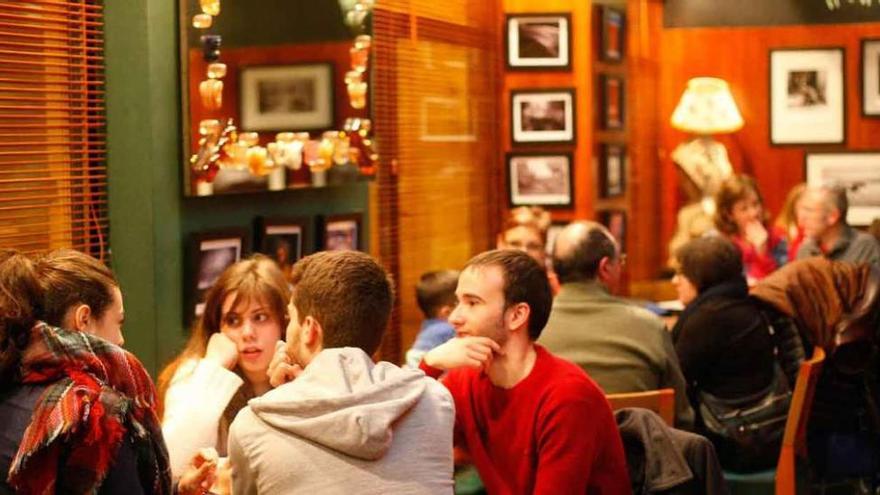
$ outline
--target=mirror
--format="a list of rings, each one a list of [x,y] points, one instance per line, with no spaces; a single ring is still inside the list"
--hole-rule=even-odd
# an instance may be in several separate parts
[[[181,35],[181,82],[184,123],[184,195],[202,195],[275,190],[341,184],[371,177],[375,163],[367,101],[368,60],[371,41],[367,31],[372,0],[180,0]]]

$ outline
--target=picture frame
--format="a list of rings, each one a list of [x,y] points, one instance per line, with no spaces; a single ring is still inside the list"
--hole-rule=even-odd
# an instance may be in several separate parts
[[[806,153],[804,162],[806,182],[811,187],[836,184],[846,188],[849,205],[846,222],[855,226],[870,225],[874,219],[880,217],[880,150],[874,151],[826,152]]]
[[[320,238],[317,250],[321,251],[344,250],[352,250],[367,251],[364,244],[363,227],[363,214],[359,212],[352,213],[325,215],[319,218],[319,226]]]
[[[877,38],[873,39],[861,39],[861,46],[860,71],[861,73],[860,82],[862,99],[861,106],[861,112],[863,117],[867,117],[876,118],[880,117],[880,39]]]
[[[569,152],[512,152],[507,154],[507,161],[508,198],[510,207],[537,205],[549,208],[557,208],[570,207],[573,203],[573,155]]]
[[[289,278],[290,270],[299,259],[311,252],[312,243],[309,228],[310,220],[303,217],[281,218],[269,218],[259,217],[256,222],[256,241],[257,251],[276,261],[284,274]]]
[[[770,140],[773,145],[842,144],[846,141],[845,68],[845,53],[843,48],[836,47],[797,49],[770,49],[769,91],[770,97]]]
[[[625,24],[626,16],[623,11],[612,7],[601,6],[599,16],[600,22],[599,57],[601,61],[612,63],[618,63],[623,61],[625,52]]]
[[[604,130],[623,130],[625,126],[625,81],[621,76],[603,74],[599,76],[600,112],[600,127]]]
[[[603,143],[600,147],[599,160],[599,192],[601,198],[609,198],[621,196],[625,194],[627,182],[627,160],[626,149],[624,145],[617,144]]]
[[[190,241],[187,283],[187,308],[185,315],[187,322],[191,322],[201,316],[204,310],[204,295],[213,285],[226,268],[239,261],[247,255],[249,247],[247,241],[248,233],[246,229],[231,228],[222,230],[197,233],[190,236]]]
[[[508,14],[505,18],[505,60],[507,70],[518,70],[567,71],[571,70],[572,34],[571,14],[559,12],[551,13]]]
[[[626,253],[627,223],[627,216],[626,211],[617,209],[611,209],[609,210],[600,210],[598,213],[598,221],[607,228],[612,235],[617,241],[620,247],[620,253]]]
[[[301,131],[326,129],[334,127],[334,65],[328,62],[289,65],[261,66],[247,66],[240,69],[239,92],[239,114],[242,129],[250,131]]]
[[[511,139],[514,144],[573,143],[576,139],[576,101],[574,88],[562,88],[560,89],[528,90],[517,90],[511,91],[510,101],[511,123]]]

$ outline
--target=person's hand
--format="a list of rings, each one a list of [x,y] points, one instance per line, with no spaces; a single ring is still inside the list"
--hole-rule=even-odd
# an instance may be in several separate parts
[[[219,495],[230,495],[232,492],[232,479],[231,481],[232,467],[228,458],[221,458],[219,461],[216,472],[216,479],[210,490],[211,493]]]
[[[762,223],[757,220],[747,223],[745,230],[745,237],[747,241],[755,247],[758,251],[762,251],[768,239],[768,232]]]
[[[217,473],[218,461],[217,451],[212,448],[201,449],[192,459],[178,481],[178,491],[179,495],[201,495],[207,492],[215,482]]]
[[[225,368],[230,370],[234,368],[239,358],[237,346],[232,340],[221,332],[217,332],[212,335],[208,341],[205,358],[216,362]]]
[[[269,376],[270,385],[275,388],[293,380],[303,372],[303,368],[299,364],[293,363],[293,361],[287,352],[286,345],[284,341],[277,341],[275,351],[266,374]]]
[[[423,359],[427,365],[438,369],[447,370],[462,367],[469,367],[486,369],[490,366],[494,353],[502,354],[500,345],[488,337],[476,336],[466,336],[452,339],[426,353]]]

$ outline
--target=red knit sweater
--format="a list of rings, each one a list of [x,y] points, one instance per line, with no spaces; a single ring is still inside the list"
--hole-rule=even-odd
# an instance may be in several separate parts
[[[509,390],[494,386],[486,375],[474,369],[459,369],[451,371],[443,380],[456,402],[455,444],[468,451],[489,494],[557,494],[561,493],[626,494],[631,492],[622,442],[610,408],[600,388],[578,367],[551,354],[536,344],[537,357],[533,370],[525,379]],[[421,368],[436,378],[441,372],[423,363]]]

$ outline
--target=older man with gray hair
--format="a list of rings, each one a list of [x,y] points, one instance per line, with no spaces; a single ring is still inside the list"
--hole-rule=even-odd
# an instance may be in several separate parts
[[[867,263],[880,267],[880,245],[873,236],[857,230],[847,224],[848,201],[845,188],[838,185],[832,185],[807,189],[800,204],[806,238],[795,256],[798,260],[816,256],[823,256],[832,260]]]
[[[690,428],[695,417],[687,399],[685,383],[669,332],[660,318],[650,312],[612,294],[618,287],[624,262],[618,243],[604,226],[594,222],[578,221],[565,227],[556,237],[553,254],[553,267],[561,283],[561,290],[554,300],[548,323],[539,342],[553,353],[578,365],[608,393],[639,392],[673,387],[676,395],[676,425]]]

